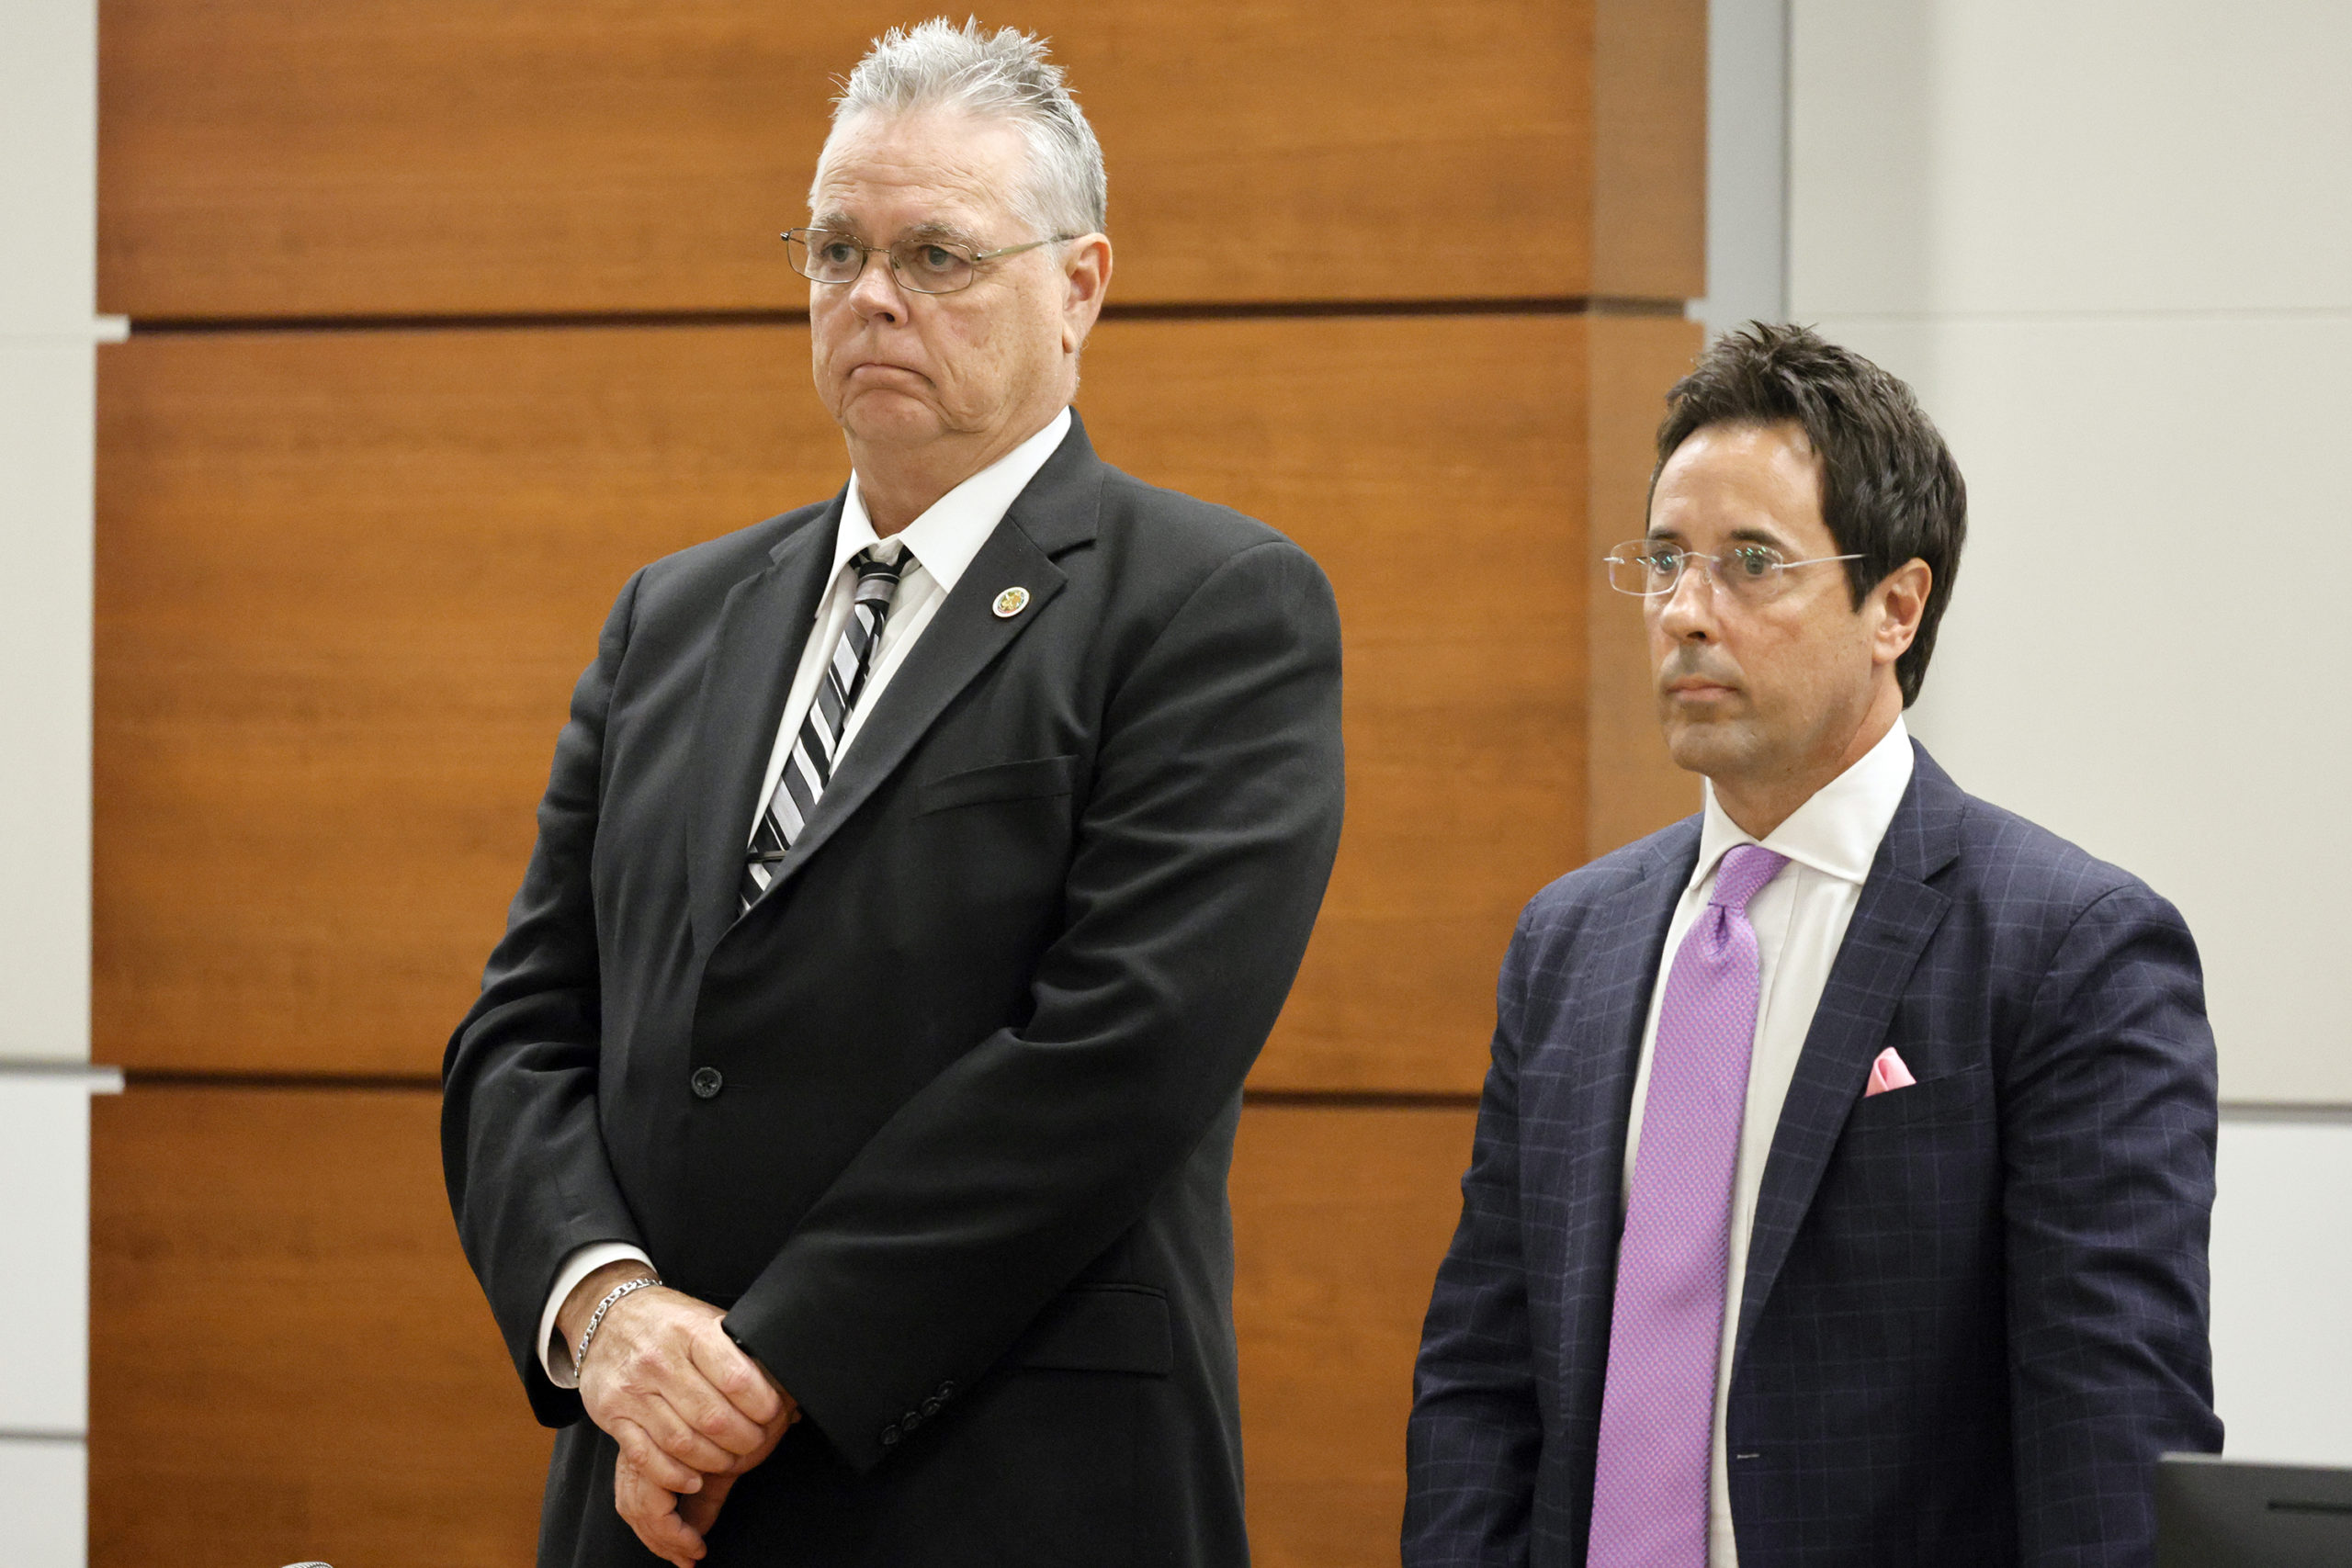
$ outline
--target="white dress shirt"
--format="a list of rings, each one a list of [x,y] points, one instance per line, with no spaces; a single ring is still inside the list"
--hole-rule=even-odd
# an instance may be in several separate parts
[[[1073,419],[1067,407],[1034,434],[993,464],[958,484],[897,535],[914,564],[905,564],[863,688],[833,754],[836,766],[911,649],[1011,506],[1065,439]],[[787,696],[758,797],[761,812],[774,793],[828,660],[851,612],[858,576],[849,562],[877,539],[854,471],[834,540],[830,590],[822,598]],[[569,1349],[557,1342],[556,1321],[560,1306],[580,1281],[610,1263],[633,1260],[655,1272],[640,1248],[617,1240],[587,1244],[569,1254],[560,1269],[542,1314],[539,1341],[543,1368],[559,1388],[577,1386]],[[757,827],[757,816],[743,825],[747,847]]]
[[[1790,861],[1747,904],[1760,959],[1758,1017],[1731,1204],[1728,1278],[1713,1424],[1710,1467],[1710,1568],[1737,1568],[1726,1466],[1725,1410],[1749,1240],[1767,1156],[1807,1033],[1879,846],[1910,782],[1915,761],[1905,726],[1899,716],[1887,735],[1845,772],[1816,793],[1760,842]],[[1624,1190],[1632,1186],[1660,1011],[1672,956],[1708,900],[1721,859],[1734,846],[1758,841],[1732,822],[1706,787],[1699,858],[1669,925],[1644,1031],[1623,1166]]]

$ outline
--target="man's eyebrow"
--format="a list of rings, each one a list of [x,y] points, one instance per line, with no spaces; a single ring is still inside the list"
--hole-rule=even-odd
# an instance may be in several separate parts
[[[1786,555],[1793,547],[1779,535],[1768,529],[1753,525],[1740,525],[1730,529],[1727,537],[1729,542],[1740,544],[1758,544],[1767,546]],[[1645,535],[1645,542],[1672,544],[1678,547],[1688,548],[1687,544],[1680,531],[1669,526],[1654,526]]]
[[[976,237],[953,223],[941,220],[930,220],[911,225],[900,234],[900,240],[945,240],[977,250],[980,248]]]
[[[1790,543],[1770,530],[1752,525],[1742,525],[1732,529],[1728,536],[1735,541],[1765,545],[1786,553],[1792,548]]]

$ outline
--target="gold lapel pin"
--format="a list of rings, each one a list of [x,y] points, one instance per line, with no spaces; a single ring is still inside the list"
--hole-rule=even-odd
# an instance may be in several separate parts
[[[1010,618],[1021,613],[1030,602],[1031,595],[1025,587],[1015,586],[1004,590],[993,602],[993,614],[999,618]]]

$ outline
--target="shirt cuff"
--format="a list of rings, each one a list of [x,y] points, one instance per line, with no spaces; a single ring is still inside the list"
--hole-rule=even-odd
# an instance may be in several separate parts
[[[644,1265],[649,1274],[658,1272],[639,1248],[626,1242],[609,1241],[587,1244],[571,1251],[560,1269],[540,1320],[538,1345],[543,1370],[557,1387],[569,1390],[578,1387],[569,1347],[559,1345],[557,1321],[560,1309],[578,1284],[594,1271],[615,1262],[634,1260]]]

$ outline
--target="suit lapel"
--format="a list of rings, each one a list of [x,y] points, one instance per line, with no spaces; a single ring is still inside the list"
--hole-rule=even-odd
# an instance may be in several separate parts
[[[1885,1043],[1890,1022],[1925,947],[1944,918],[1950,900],[1927,883],[1957,854],[1963,795],[1915,741],[1915,773],[1873,863],[1815,1014],[1782,1109],[1763,1175],[1751,1232],[1734,1356],[1737,1366],[1813,1199],[1849,1114],[1862,1093],[1871,1065]]]
[[[861,725],[798,838],[775,871],[763,903],[776,898],[805,865],[899,766],[952,701],[1038,620],[1068,581],[1051,557],[1095,537],[1102,469],[1074,412],[1070,433],[1021,494],[966,570]],[[1026,590],[1026,604],[1008,616],[995,613],[1000,596],[1013,587]]]
[[[700,692],[688,772],[687,854],[692,916],[698,945],[707,950],[734,920],[739,908],[744,851],[759,807],[759,790],[789,690],[827,583],[845,491],[775,548],[769,568],[736,584],[723,604],[713,651]]]
[[[786,858],[779,863],[763,900],[775,897],[836,831],[896,770],[951,701],[1034,623],[1068,580],[1010,516],[995,530],[889,682],[854,737]],[[996,615],[992,607],[1000,594],[1017,585],[1029,592],[1025,608],[1008,617]]]
[[[1571,1272],[1562,1315],[1564,1364],[1600,1378],[1605,1369],[1605,1328],[1613,1304],[1617,1243],[1622,1232],[1623,1166],[1642,1037],[1672,914],[1695,863],[1700,838],[1696,820],[1678,826],[1674,838],[1657,846],[1643,878],[1603,900],[1589,918],[1596,937],[1585,951],[1566,994],[1578,999],[1568,1031],[1569,1050],[1563,1066],[1565,1102],[1555,1111],[1570,1135],[1551,1146],[1565,1167],[1555,1180],[1530,1181],[1531,1189],[1576,1194],[1568,1229],[1588,1240],[1568,1249]]]

